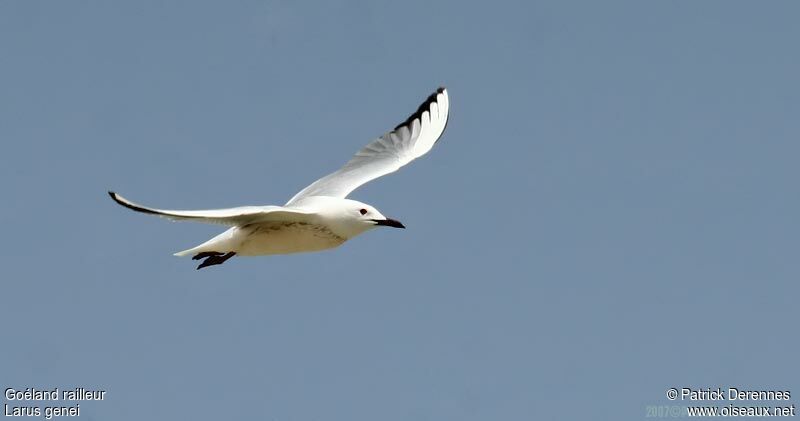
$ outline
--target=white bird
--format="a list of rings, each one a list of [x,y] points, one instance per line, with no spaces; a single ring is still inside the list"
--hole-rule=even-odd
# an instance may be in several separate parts
[[[373,206],[346,198],[353,190],[374,179],[393,172],[428,152],[444,132],[448,120],[449,102],[447,90],[442,87],[426,99],[413,114],[391,131],[369,143],[339,170],[321,178],[299,192],[283,206],[249,206],[211,210],[165,210],[150,208],[134,203],[111,191],[109,195],[119,204],[135,211],[159,216],[175,221],[191,221],[226,225],[232,228],[198,246],[174,254],[180,256],[193,255],[193,260],[205,259],[196,269],[223,263],[234,255],[253,256],[317,251],[336,247],[360,234],[379,226],[406,228],[398,221],[384,216]]]

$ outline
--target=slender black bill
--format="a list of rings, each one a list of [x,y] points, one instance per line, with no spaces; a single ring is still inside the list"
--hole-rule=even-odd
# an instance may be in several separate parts
[[[387,226],[397,228],[405,228],[405,226],[400,222],[396,220],[389,218],[388,218],[384,220],[380,220],[374,219],[372,220],[377,224],[375,225],[383,226]]]

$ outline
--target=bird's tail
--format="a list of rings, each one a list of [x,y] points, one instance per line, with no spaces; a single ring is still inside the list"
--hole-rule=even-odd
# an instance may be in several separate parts
[[[197,250],[199,247],[189,249],[185,250],[174,253],[173,255],[179,257],[183,257],[193,255],[199,253],[199,250]]]
[[[237,251],[235,237],[238,227],[234,227],[195,247],[174,253],[174,256],[182,257],[189,256],[193,256],[199,253],[206,252],[219,252],[224,253],[232,251]]]

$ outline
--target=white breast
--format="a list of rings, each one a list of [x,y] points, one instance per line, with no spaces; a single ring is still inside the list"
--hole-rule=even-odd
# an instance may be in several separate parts
[[[345,239],[334,234],[327,227],[315,224],[296,222],[286,222],[282,223],[266,223],[249,225],[241,228],[242,241],[238,247],[237,254],[248,256],[276,254],[285,254],[317,251],[336,247],[342,244]]]

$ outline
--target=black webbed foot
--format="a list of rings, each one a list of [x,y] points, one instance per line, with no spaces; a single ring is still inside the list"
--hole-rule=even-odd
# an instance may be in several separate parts
[[[194,260],[205,258],[205,259],[197,268],[197,270],[210,266],[222,264],[237,253],[233,252],[229,252],[224,254],[217,252],[204,252],[200,253],[193,258]]]
[[[220,256],[224,254],[225,253],[210,251],[206,251],[208,252],[203,252],[199,253],[192,258],[192,260],[198,260],[206,258],[212,256]]]

